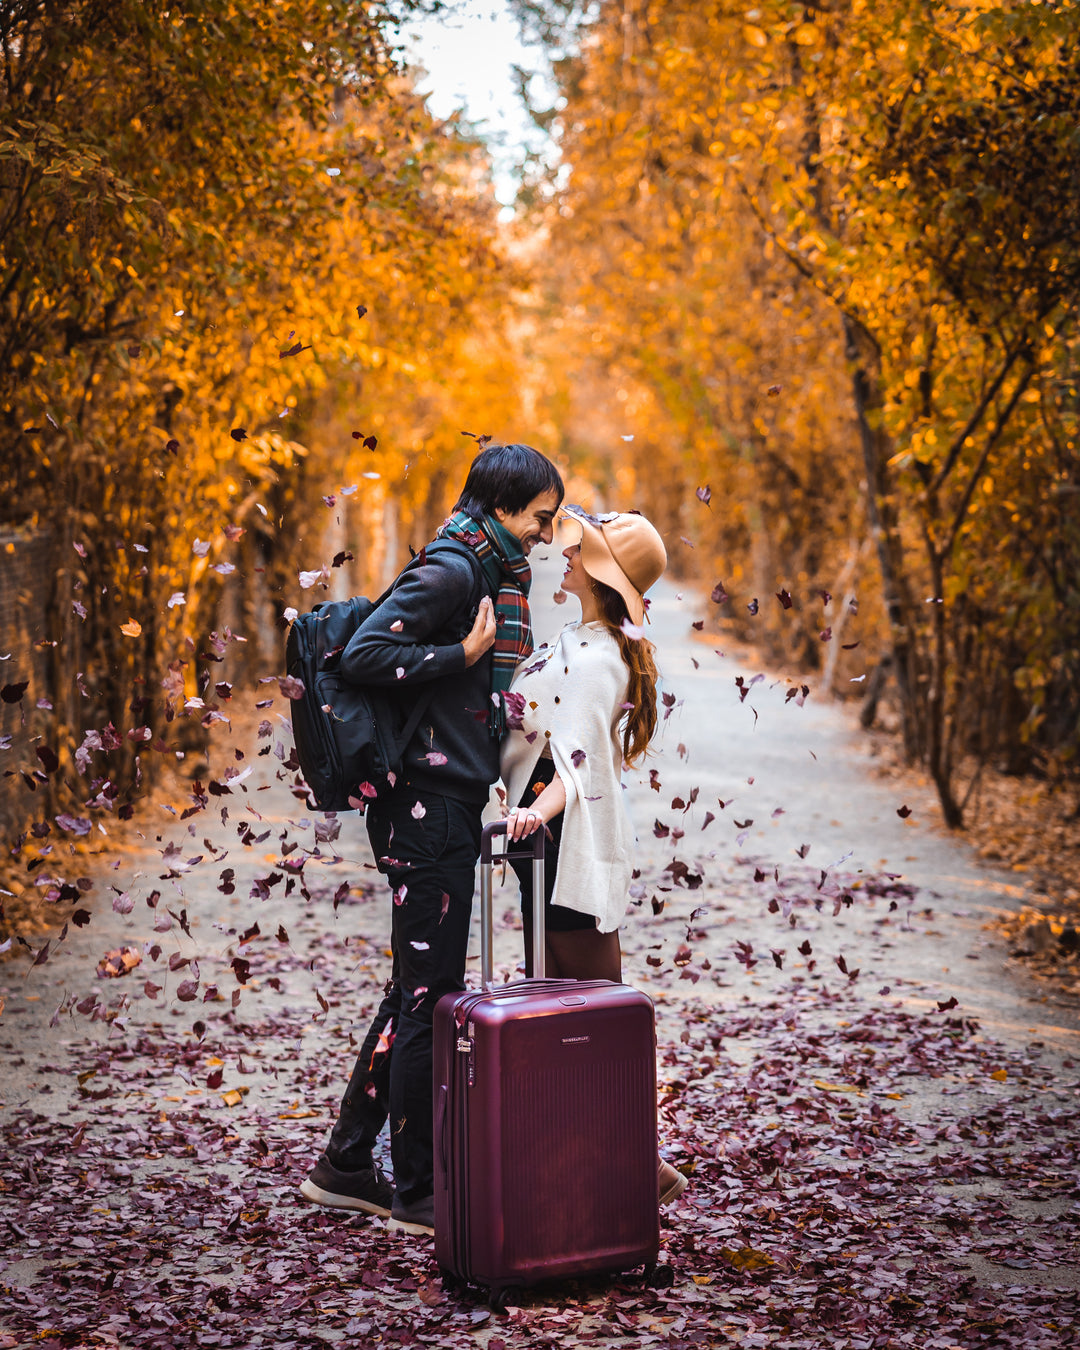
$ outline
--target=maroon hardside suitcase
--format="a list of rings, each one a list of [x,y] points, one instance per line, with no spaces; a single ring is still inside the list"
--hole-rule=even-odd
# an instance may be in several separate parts
[[[443,996],[434,1016],[435,1182],[435,1255],[444,1277],[488,1288],[493,1307],[503,1306],[508,1290],[551,1279],[655,1265],[659,1247],[654,1005],[645,994],[609,981],[544,980],[543,904],[534,904],[534,978],[492,987],[492,837],[505,831],[505,821],[484,829],[481,857],[481,990]],[[543,831],[528,842],[534,861],[534,896],[543,897]]]

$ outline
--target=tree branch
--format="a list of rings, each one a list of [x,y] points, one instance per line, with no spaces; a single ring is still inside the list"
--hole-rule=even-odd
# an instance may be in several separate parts
[[[854,308],[844,301],[844,297],[822,280],[817,269],[792,245],[785,240],[766,218],[756,198],[740,172],[736,169],[735,176],[743,195],[761,228],[802,275],[827,299],[843,313],[857,322],[869,333],[868,324]]]
[[[1008,353],[1004,364],[973,410],[966,424],[953,440],[940,470],[928,490],[931,495],[938,492],[956,464],[965,442],[981,422],[988,408],[1000,389],[1015,362],[1024,350],[1027,344],[1021,344]]]
[[[945,544],[940,555],[943,560],[952,553],[961,526],[975,489],[984,472],[989,457],[1022,394],[1026,391],[1035,371],[1035,364],[1029,359],[1028,367],[1018,380],[1005,409],[999,414],[994,429],[988,437],[982,453],[970,477],[958,506]]]

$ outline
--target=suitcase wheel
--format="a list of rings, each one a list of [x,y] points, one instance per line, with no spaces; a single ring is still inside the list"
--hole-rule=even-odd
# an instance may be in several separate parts
[[[491,1289],[488,1302],[492,1311],[498,1315],[505,1315],[507,1310],[507,1301],[511,1291],[507,1286],[503,1288]]]
[[[467,1286],[465,1281],[448,1268],[440,1267],[439,1272],[444,1291],[450,1294],[461,1294]]]
[[[643,1279],[646,1287],[657,1289],[673,1288],[675,1282],[673,1269],[670,1265],[653,1262],[645,1266]]]

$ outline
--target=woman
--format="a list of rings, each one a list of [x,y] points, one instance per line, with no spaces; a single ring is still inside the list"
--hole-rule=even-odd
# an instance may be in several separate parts
[[[563,507],[582,526],[582,541],[564,550],[567,563],[562,588],[581,602],[581,621],[567,625],[551,649],[526,660],[518,668],[508,694],[508,730],[501,752],[501,772],[509,794],[508,837],[521,840],[543,826],[548,833],[545,854],[545,974],[552,978],[621,980],[621,953],[618,929],[627,907],[635,837],[622,801],[621,766],[635,764],[645,753],[657,725],[654,649],[641,630],[647,614],[643,593],[663,574],[667,559],[663,541],[651,523],[635,512],[595,517],[573,507]],[[531,862],[514,860],[522,891],[527,972],[532,973]],[[686,1179],[666,1162],[659,1163],[659,1203],[669,1203],[685,1189]]]

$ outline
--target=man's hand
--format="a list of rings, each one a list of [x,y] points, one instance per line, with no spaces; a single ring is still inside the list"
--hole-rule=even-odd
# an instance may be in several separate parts
[[[465,653],[467,667],[471,667],[495,642],[496,625],[492,600],[485,595],[480,602],[476,618],[471,629],[462,642]]]

